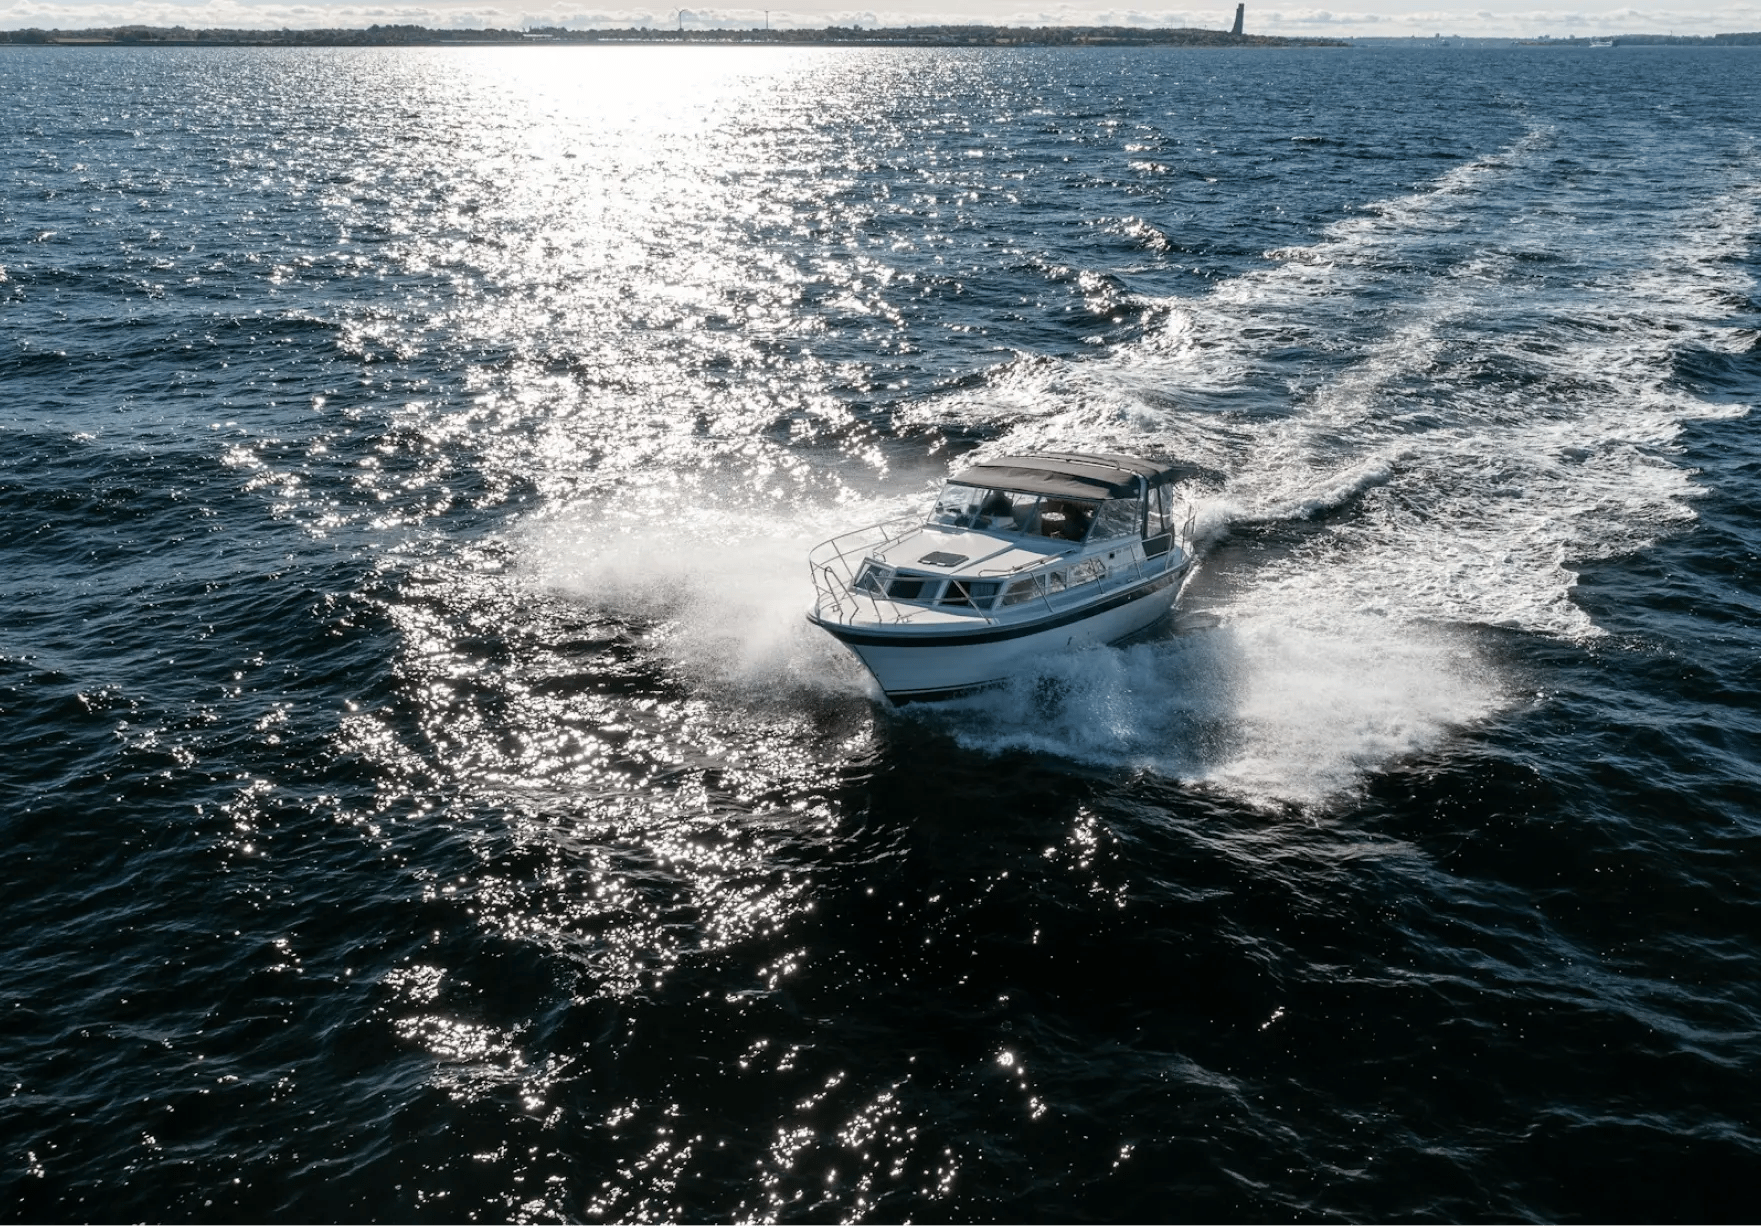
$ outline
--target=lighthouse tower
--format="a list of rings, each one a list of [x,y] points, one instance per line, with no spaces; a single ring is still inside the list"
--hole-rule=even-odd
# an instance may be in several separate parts
[[[1243,31],[1245,4],[1244,2],[1238,3],[1235,15],[1234,23],[1231,33],[1237,36],[1242,35]]]

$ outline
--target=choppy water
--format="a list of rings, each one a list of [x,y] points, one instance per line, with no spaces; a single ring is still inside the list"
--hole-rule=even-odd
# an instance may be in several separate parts
[[[1280,52],[610,49],[205,51],[7,48],[0,56],[0,795],[4,813],[0,1180],[7,1217],[51,1219],[1752,1219],[1761,1182],[1761,532],[1752,509],[1761,468],[1761,52],[1691,49]],[[802,622],[811,542],[916,504],[962,454],[1051,445],[1173,451],[1222,474],[1199,493],[1207,552],[1171,627],[1148,643],[1054,659],[1010,689],[903,715],[876,705],[857,667]]]

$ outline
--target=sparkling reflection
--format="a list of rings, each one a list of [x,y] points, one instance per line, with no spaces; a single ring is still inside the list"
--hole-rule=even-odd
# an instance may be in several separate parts
[[[1654,1065],[1655,1113],[1611,1126],[1640,1158],[1747,1136],[1726,1070],[1744,1059],[1746,978],[1717,943],[1744,922],[1729,819],[1752,782],[1728,685],[1752,662],[1731,544],[1745,462],[1716,418],[1740,412],[1753,332],[1754,151],[1738,139],[1751,110],[1652,75],[1645,105],[1592,115],[1572,75],[1420,72],[1339,92],[1349,56],[1124,50],[545,48],[504,49],[10,48],[6,207],[26,237],[0,274],[13,397],[5,717],[19,729],[13,859],[30,937],[12,957],[18,1216],[196,1218],[782,1219],[1084,1217],[1549,1216],[1561,1163],[1597,1138],[1534,1131]],[[1210,549],[1177,635],[1043,661],[1006,688],[928,710],[882,712],[850,658],[801,623],[808,542],[908,505],[962,456],[1055,446],[1172,450],[1207,467],[1194,520]],[[1456,1188],[1519,1189],[1492,1203],[1407,1198],[1417,1168]],[[1599,653],[1581,645],[1615,605],[1632,635]],[[1596,591],[1571,588],[1583,558],[1619,558]],[[1646,557],[1702,507],[1707,535]],[[1505,667],[1548,677],[1533,702]],[[1497,1067],[1534,1092],[1499,1094]]]
[[[1141,356],[1086,369],[999,347],[992,329],[1046,329],[1050,348],[1105,344],[1154,314],[1116,279],[1039,249],[993,250],[985,210],[1027,208],[1063,174],[1062,140],[994,142],[989,125],[1020,121],[1040,85],[1005,58],[965,112],[938,98],[964,70],[948,57],[623,49],[384,56],[379,83],[336,61],[338,107],[360,116],[396,97],[399,116],[348,174],[309,184],[333,232],[326,249],[277,264],[274,281],[288,292],[345,279],[359,288],[344,308],[281,321],[330,329],[339,362],[300,433],[219,422],[232,465],[275,515],[377,559],[363,598],[335,616],[384,627],[396,649],[391,676],[345,715],[340,750],[372,765],[378,788],[351,819],[408,874],[431,937],[378,982],[384,1020],[403,1048],[426,1058],[428,1085],[461,1111],[497,1107],[513,1143],[472,1143],[512,1218],[672,1219],[713,1202],[744,1218],[890,1216],[903,1206],[952,1205],[992,1155],[944,1125],[948,1110],[981,1115],[991,1135],[1088,1137],[1058,1111],[1057,1037],[1016,1031],[1020,987],[1071,942],[1061,914],[1130,932],[1136,888],[1114,825],[1067,776],[1007,780],[1028,751],[1088,758],[1107,769],[1227,779],[1242,724],[1241,650],[1223,635],[1188,650],[1156,645],[1054,664],[1033,683],[935,715],[881,717],[850,658],[801,624],[808,544],[904,507],[947,467],[938,439],[1129,447],[1157,422]],[[939,1044],[875,1055],[862,1026],[912,1034],[924,996],[936,999]],[[1096,223],[1097,232],[1165,256],[1161,232],[1132,215]],[[1224,467],[1245,433],[1227,420],[1195,435],[1200,457]],[[1277,856],[1231,828],[1199,839],[1257,866]],[[1038,296],[985,293],[974,274],[1002,263]],[[1287,754],[1251,780],[1311,774]],[[1119,1169],[1132,1143],[1107,1137],[1104,1162]],[[1444,703],[1457,712],[1482,697],[1466,683]],[[1349,785],[1360,760],[1326,746]]]

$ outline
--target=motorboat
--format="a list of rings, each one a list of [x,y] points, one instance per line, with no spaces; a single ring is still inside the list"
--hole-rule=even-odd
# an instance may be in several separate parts
[[[1191,507],[1176,501],[1178,481],[1192,471],[1183,465],[1132,456],[1059,452],[997,458],[968,466],[948,479],[926,520],[916,516],[859,529],[824,542],[809,554],[816,601],[808,619],[850,648],[894,703],[952,697],[1003,681],[1036,658],[1086,645],[1115,643],[1145,630],[1169,612],[1192,562]]]

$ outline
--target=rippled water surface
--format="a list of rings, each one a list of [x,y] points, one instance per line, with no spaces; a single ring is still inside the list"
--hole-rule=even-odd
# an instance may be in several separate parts
[[[1738,49],[1189,51],[576,48],[285,51],[7,48],[0,62],[0,812],[4,821],[0,1170],[6,1216],[25,1219],[689,1220],[1754,1219],[1761,1180],[1761,532],[1753,512],[1761,461],[1761,53]],[[916,506],[963,457],[1051,446],[1172,452],[1216,474],[1194,485],[1204,556],[1169,626],[1137,645],[1050,658],[1006,688],[935,708],[887,709],[850,658],[802,620],[814,541]]]

